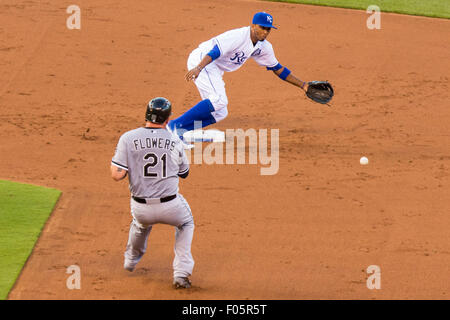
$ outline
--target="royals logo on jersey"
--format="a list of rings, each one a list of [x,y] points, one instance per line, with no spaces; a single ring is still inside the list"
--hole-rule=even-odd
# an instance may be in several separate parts
[[[240,65],[244,63],[247,58],[245,55],[245,53],[241,51],[242,52],[236,52],[234,55],[234,57],[230,58],[231,62],[232,60],[234,64],[236,64]]]
[[[205,42],[201,43],[199,47],[204,56],[216,45],[219,47],[220,55],[217,59],[212,62],[222,71],[231,72],[238,69],[247,61],[249,57],[254,59],[259,65],[267,67],[272,67],[278,64],[272,46],[269,41],[266,40],[257,42],[254,46],[250,37],[250,26],[232,30],[231,30],[221,34]]]
[[[252,57],[257,56],[261,54],[261,49],[259,48],[255,50],[251,55]]]

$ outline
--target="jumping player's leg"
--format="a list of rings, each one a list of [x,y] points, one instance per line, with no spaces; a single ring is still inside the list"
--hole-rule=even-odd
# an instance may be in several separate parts
[[[179,133],[181,130],[188,131],[193,130],[196,121],[199,122],[201,121],[201,128],[211,124],[215,123],[216,121],[212,114],[215,110],[210,100],[206,99],[201,101],[196,105],[179,117],[169,122],[169,127],[173,130],[175,127]]]
[[[228,113],[227,109],[228,101],[225,89],[225,84],[222,78],[223,72],[214,65],[216,64],[210,64],[204,68],[195,81],[202,100],[184,114],[181,116],[169,122],[169,126],[172,130],[175,128],[185,131],[193,130],[197,123],[204,127],[222,120],[226,117]],[[203,57],[201,52],[197,49],[190,54],[188,61],[188,69],[191,69],[199,63]]]

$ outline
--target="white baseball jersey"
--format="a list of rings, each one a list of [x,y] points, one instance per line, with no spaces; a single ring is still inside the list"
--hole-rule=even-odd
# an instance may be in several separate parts
[[[189,169],[189,164],[180,141],[175,138],[170,132],[163,128],[154,128],[143,127],[126,132],[122,135],[119,140],[114,157],[112,159],[112,164],[118,167],[128,171],[129,184],[130,190],[132,195],[140,198],[159,198],[177,194],[178,192],[178,183],[179,179],[178,174],[186,173]]]
[[[217,45],[220,51],[220,56],[212,62],[222,71],[231,72],[240,68],[248,58],[253,58],[259,65],[267,67],[275,67],[278,63],[271,44],[268,40],[258,41],[254,46],[250,37],[250,26],[239,28],[228,31],[200,44],[199,46],[204,56],[216,45]]]

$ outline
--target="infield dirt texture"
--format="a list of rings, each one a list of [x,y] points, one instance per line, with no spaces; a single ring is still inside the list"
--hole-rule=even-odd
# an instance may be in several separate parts
[[[450,64],[450,20],[381,13],[381,31],[366,28],[367,13],[363,11],[278,3],[237,0],[224,1],[176,0],[128,1],[75,1],[81,9],[81,30],[69,30],[66,25],[68,1],[3,1],[0,5],[0,153],[1,179],[35,183],[64,191],[18,281],[8,299],[405,299],[448,299],[450,295],[449,271],[450,267],[450,139],[449,76]],[[176,117],[200,100],[194,84],[184,82],[187,55],[201,42],[230,29],[249,25],[254,12],[270,11],[278,28],[268,36],[279,61],[304,80],[330,80],[337,91],[331,108],[309,102],[300,90],[282,81],[252,61],[238,71],[225,75],[230,115],[214,129],[280,129],[280,169],[276,175],[261,176],[258,165],[192,165],[190,177],[179,186],[192,209],[196,225],[192,250],[195,261],[192,290],[176,291],[171,288],[174,229],[167,226],[156,226],[151,233],[148,251],[133,274],[121,269],[130,220],[127,182],[116,183],[110,178],[109,166],[118,138],[124,132],[142,125],[146,102],[157,95],[172,100]],[[66,268],[77,264],[81,270],[81,290],[68,290]],[[381,267],[381,290],[366,288],[367,266]],[[370,158],[367,167],[358,164],[361,156]]]

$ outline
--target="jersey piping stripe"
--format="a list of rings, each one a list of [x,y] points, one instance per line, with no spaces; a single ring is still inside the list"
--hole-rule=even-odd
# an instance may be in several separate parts
[[[218,94],[217,91],[214,86],[210,78],[208,71],[206,70],[206,66],[203,70],[205,71],[208,77],[209,81],[211,85],[214,90],[215,93]],[[203,52],[201,55],[201,59],[203,59]]]
[[[205,69],[205,71],[208,77],[209,81],[211,84],[211,85],[213,88],[216,94],[217,94],[217,92],[210,78],[208,71]]]
[[[128,171],[128,167],[120,164],[116,162],[112,161],[111,162],[112,164],[127,171]]]
[[[187,169],[183,171],[178,173],[179,174],[183,174],[189,171],[189,168],[187,168]]]

